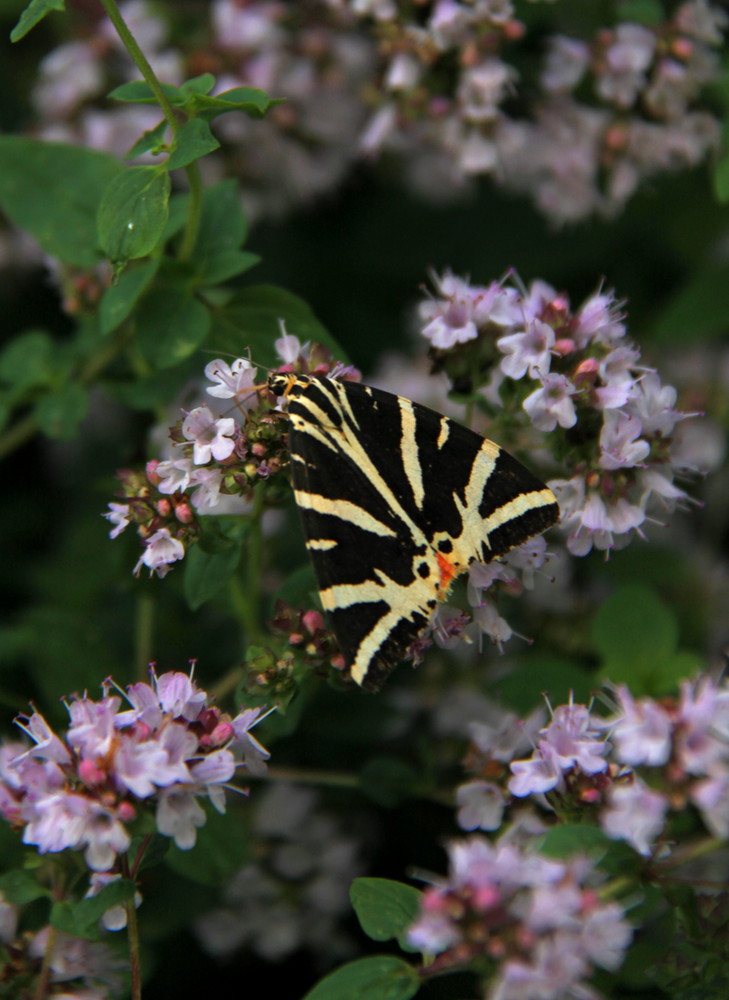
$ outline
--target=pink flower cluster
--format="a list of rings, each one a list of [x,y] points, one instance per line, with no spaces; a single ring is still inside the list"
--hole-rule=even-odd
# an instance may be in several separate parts
[[[504,840],[493,844],[479,836],[449,844],[449,877],[423,893],[420,915],[407,933],[408,944],[437,956],[428,968],[432,973],[453,969],[491,960],[487,1000],[531,1000],[573,996],[593,999],[596,995],[586,983],[596,966],[611,970],[619,968],[633,934],[622,909],[616,902],[602,902],[595,887],[596,873],[587,859],[559,861],[528,852]]]
[[[530,757],[510,761],[511,777],[505,786],[492,780],[473,780],[459,788],[460,824],[467,829],[497,829],[508,801],[507,791],[516,798],[536,797],[559,813],[577,810],[591,814],[609,837],[626,841],[645,857],[656,853],[670,815],[693,806],[713,836],[729,840],[729,686],[705,676],[693,682],[682,682],[679,699],[634,699],[625,685],[615,689],[616,712],[609,718],[598,717],[583,705],[570,703],[554,709],[550,723],[535,733],[533,726],[510,719],[511,740],[485,732],[474,734],[477,747],[471,755],[471,770],[494,773],[490,760],[506,763],[503,746],[513,758],[531,735],[536,745]]]
[[[145,473],[125,471],[117,473],[123,487],[123,503],[111,503],[104,516],[114,525],[109,536],[114,539],[129,525],[134,523],[145,547],[133,571],[138,574],[144,566],[163,578],[174,563],[184,558],[187,547],[197,539],[201,514],[248,514],[251,491],[257,483],[277,473],[285,462],[282,426],[265,391],[255,385],[257,370],[248,359],[238,358],[230,364],[219,358],[206,364],[205,375],[214,385],[206,387],[210,397],[235,407],[242,419],[216,415],[206,403],[190,410],[171,432],[170,458],[148,462]],[[329,352],[318,345],[301,344],[295,336],[284,334],[274,343],[282,363],[277,371],[297,371],[359,379],[358,371],[334,362]]]
[[[729,20],[722,9],[703,0],[688,0],[668,22],[649,27],[628,21],[599,31],[593,39],[552,36],[543,69],[530,82],[512,63],[514,49],[527,32],[510,0],[478,0],[472,3],[438,0],[418,5],[418,19],[400,5],[348,4],[355,14],[375,17],[387,62],[382,72],[382,98],[362,141],[367,152],[388,149],[405,159],[413,185],[439,199],[474,175],[492,175],[497,182],[531,196],[544,213],[559,223],[573,221],[594,213],[615,214],[649,175],[696,165],[719,146],[720,122],[700,104],[701,89],[719,76],[721,35]],[[508,114],[508,100],[517,94],[526,106],[529,84],[537,96],[520,117]]]
[[[44,965],[48,973],[44,996],[68,1000],[106,1000],[123,994],[125,979],[124,973],[128,972],[128,962],[117,954],[105,943],[69,936],[48,925],[38,930],[18,932],[19,907],[0,901],[0,940],[5,955],[13,957],[3,962],[4,986],[8,994],[27,995],[27,984],[38,982]]]
[[[645,178],[657,173],[695,166],[719,146],[720,123],[702,100],[701,90],[719,77],[719,49],[728,18],[720,6],[704,0],[686,0],[666,23],[649,26],[627,21],[598,31],[593,38],[553,35],[541,69],[529,54],[528,35],[511,0],[425,0],[416,4],[398,4],[385,0],[318,0],[305,4],[286,4],[276,0],[215,0],[209,6],[209,46],[192,52],[185,38],[174,38],[159,10],[143,0],[127,0],[120,8],[161,80],[177,85],[203,68],[217,76],[217,91],[250,84],[286,100],[264,120],[252,122],[241,115],[223,116],[214,127],[226,144],[225,156],[242,184],[247,210],[254,215],[279,213],[326,192],[340,182],[357,159],[387,152],[403,165],[411,186],[438,202],[458,192],[475,176],[485,175],[532,198],[557,223],[618,211]],[[82,38],[61,44],[43,60],[32,96],[41,135],[123,153],[160,118],[152,107],[129,105],[101,109],[100,101],[113,85],[139,76],[107,21],[101,18]],[[509,101],[518,98],[520,116],[510,112]]]
[[[186,673],[170,672],[157,676],[152,672],[151,683],[130,684],[124,696],[129,707],[123,710],[121,698],[107,681],[101,701],[77,696],[68,706],[71,723],[64,737],[57,735],[37,711],[18,722],[33,744],[30,748],[20,743],[8,743],[0,748],[0,810],[7,821],[23,830],[23,841],[44,853],[83,849],[86,865],[94,872],[108,872],[131,843],[130,826],[142,806],[154,806],[157,830],[185,850],[195,846],[196,829],[205,824],[205,814],[197,799],[207,797],[219,812],[225,812],[225,791],[238,769],[246,767],[253,773],[262,773],[269,754],[248,731],[264,717],[259,709],[247,709],[232,718],[209,704],[207,696]]]
[[[690,415],[676,409],[677,392],[642,363],[639,348],[627,340],[623,313],[613,294],[600,291],[573,310],[567,297],[542,281],[533,281],[528,290],[501,282],[479,287],[449,273],[435,279],[438,295],[420,304],[421,333],[430,341],[437,362],[448,372],[457,371],[476,349],[491,379],[480,391],[494,408],[502,405],[502,394],[519,392],[523,409],[535,429],[553,435],[552,451],[560,456],[568,476],[548,481],[560,502],[562,528],[567,533],[567,547],[574,555],[626,546],[658,509],[664,513],[690,498],[674,481],[676,475],[698,471],[698,459],[683,445],[678,425]]]

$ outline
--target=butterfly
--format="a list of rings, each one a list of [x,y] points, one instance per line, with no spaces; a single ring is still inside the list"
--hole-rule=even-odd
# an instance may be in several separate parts
[[[308,552],[312,560],[321,600],[354,682],[375,691],[431,621],[435,608],[446,598],[455,579],[477,561],[488,562],[547,529],[559,519],[558,504],[552,491],[505,450],[450,418],[400,396],[354,382],[314,375],[275,373],[267,378],[269,391],[288,400],[288,440],[294,496],[302,518]]]

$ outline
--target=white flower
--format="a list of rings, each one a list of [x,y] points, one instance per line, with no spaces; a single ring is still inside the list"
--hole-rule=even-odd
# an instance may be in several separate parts
[[[108,536],[112,539],[116,538],[130,523],[129,518],[130,509],[128,504],[118,504],[113,502],[108,505],[110,510],[102,515],[102,516],[108,519],[114,526]]]
[[[647,857],[656,838],[662,831],[669,802],[663,796],[647,787],[639,778],[634,777],[631,784],[613,784],[609,791],[609,807],[603,811],[600,817],[600,826],[611,838],[625,840],[641,854]]]
[[[158,463],[155,472],[160,480],[158,488],[161,493],[170,495],[176,492],[186,490],[188,486],[195,467],[191,458],[181,458],[174,460],[165,460]]]
[[[495,830],[499,828],[502,821],[505,805],[504,794],[498,786],[492,783],[480,780],[474,780],[458,787],[456,794],[456,800],[459,807],[457,818],[458,824],[462,829],[471,831],[476,829]]]
[[[529,395],[523,402],[523,407],[537,429],[547,432],[554,430],[557,425],[568,428],[574,426],[577,421],[577,417],[572,397],[578,391],[565,375],[548,373],[541,376],[542,386]]]
[[[207,388],[207,393],[217,398],[226,399],[234,398],[238,404],[246,408],[254,408],[258,402],[256,394],[253,390],[257,369],[246,359],[238,358],[230,366],[223,360],[217,359],[208,363],[204,369],[206,378],[218,384]]]
[[[231,418],[223,418],[215,419],[213,413],[206,405],[193,409],[185,418],[182,425],[183,436],[194,442],[193,458],[195,465],[206,465],[213,457],[218,461],[223,461],[231,455],[236,445],[232,437],[236,432],[236,421]]]
[[[528,371],[531,378],[536,378],[549,372],[551,360],[551,351],[555,342],[555,334],[552,327],[538,319],[533,319],[524,330],[501,337],[497,342],[497,348],[506,355],[501,362],[501,368],[504,373],[515,380],[522,378]]]
[[[184,546],[181,541],[173,538],[167,528],[161,528],[146,541],[146,549],[138,561],[134,569],[134,576],[138,575],[143,564],[150,569],[150,573],[155,572],[159,578],[164,577],[170,568],[170,564],[183,558],[185,554]]]
[[[642,423],[638,418],[612,410],[606,410],[604,417],[604,423],[600,435],[600,464],[604,469],[613,470],[632,467],[641,465],[650,453],[650,445],[646,440],[640,439],[643,429]]]
[[[206,821],[206,814],[195,798],[194,793],[176,790],[168,791],[161,791],[156,812],[156,822],[159,832],[174,839],[176,846],[182,850],[188,850],[195,846],[196,839],[196,828],[202,827]]]

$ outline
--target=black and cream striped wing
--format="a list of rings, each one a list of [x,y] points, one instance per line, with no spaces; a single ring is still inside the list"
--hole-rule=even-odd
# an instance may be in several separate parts
[[[322,600],[354,681],[375,689],[427,625],[438,603],[445,599],[454,579],[476,560],[487,562],[554,524],[558,515],[555,497],[538,479],[498,446],[436,412],[398,396],[358,384],[313,376],[272,375],[269,388],[289,399],[289,443],[293,485]]]

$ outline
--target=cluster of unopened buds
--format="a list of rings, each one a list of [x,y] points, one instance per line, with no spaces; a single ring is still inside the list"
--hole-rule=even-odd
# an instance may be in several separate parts
[[[627,841],[638,853],[651,857],[666,847],[662,839],[670,817],[692,806],[712,835],[725,841],[729,836],[729,686],[706,676],[693,682],[683,681],[679,699],[634,698],[624,685],[614,691],[614,713],[606,719],[584,705],[570,703],[553,709],[551,722],[542,728],[537,714],[524,723],[511,716],[498,728],[475,724],[471,729],[472,743],[467,767],[476,776],[458,789],[459,823],[466,829],[498,829],[510,802],[532,797],[560,815],[579,814],[596,822],[609,837]],[[531,746],[535,747],[529,758],[517,758]]]
[[[173,839],[180,849],[194,847],[197,830],[207,819],[197,799],[208,798],[218,812],[225,812],[225,788],[245,793],[230,782],[243,767],[256,774],[265,772],[268,753],[249,732],[265,715],[260,708],[242,710],[234,719],[209,703],[208,697],[186,673],[170,672],[157,676],[152,670],[150,683],[137,683],[115,693],[112,681],[105,682],[103,697],[98,701],[79,695],[67,704],[71,724],[63,736],[57,734],[37,711],[17,721],[31,743],[9,742],[0,747],[0,812],[9,823],[23,831],[23,843],[34,845],[41,854],[82,849],[86,864],[93,873],[110,873],[131,845],[131,826],[142,808],[153,807],[157,832]]]
[[[327,665],[339,670],[344,669],[344,658],[339,650],[333,633],[326,628],[322,612],[313,609],[305,610],[293,607],[280,600],[276,604],[274,617],[271,623],[272,632],[285,636],[290,646],[303,656],[304,662],[313,667]]]

